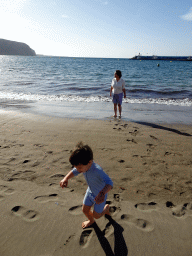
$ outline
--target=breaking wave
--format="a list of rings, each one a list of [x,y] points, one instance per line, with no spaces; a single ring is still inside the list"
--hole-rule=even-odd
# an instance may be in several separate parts
[[[65,101],[76,102],[85,102],[89,103],[94,102],[111,102],[113,98],[102,96],[94,96],[88,95],[90,96],[69,95],[59,94],[61,95],[46,95],[34,94],[16,93],[4,92],[0,92],[0,100],[3,101],[9,100],[22,101],[31,101],[35,102],[40,101],[63,102]],[[170,105],[181,106],[185,106],[189,107],[192,106],[192,99],[186,98],[181,99],[165,98],[130,98],[128,97],[124,99],[123,100],[124,103],[133,104],[155,104]]]

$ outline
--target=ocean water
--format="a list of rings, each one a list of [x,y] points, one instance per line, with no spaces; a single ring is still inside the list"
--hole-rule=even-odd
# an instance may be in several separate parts
[[[98,119],[109,118],[113,115],[113,108],[112,99],[109,95],[112,77],[113,79],[116,68],[121,70],[125,81],[127,97],[123,101],[123,108],[122,117],[127,120],[136,121],[171,122],[192,123],[192,62],[178,61],[153,61],[147,60],[143,61],[124,59],[78,58],[56,57],[47,57],[37,56],[33,57],[13,56],[0,56],[0,108],[5,111],[12,109],[24,112],[30,112],[62,117],[100,118]]]

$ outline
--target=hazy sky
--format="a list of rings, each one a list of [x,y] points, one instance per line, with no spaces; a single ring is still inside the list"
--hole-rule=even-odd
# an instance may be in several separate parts
[[[26,43],[39,54],[62,56],[83,57],[101,57],[128,58],[140,53],[143,55],[185,55],[187,56],[192,55],[192,0],[95,0],[0,0],[0,38],[22,42]]]

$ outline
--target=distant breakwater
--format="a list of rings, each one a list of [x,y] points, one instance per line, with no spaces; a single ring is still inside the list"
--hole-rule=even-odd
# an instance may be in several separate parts
[[[154,56],[156,55],[151,56],[147,56],[137,55],[138,56],[134,56],[134,57],[130,59],[135,60],[157,60],[172,61],[192,61],[192,57],[190,56]]]

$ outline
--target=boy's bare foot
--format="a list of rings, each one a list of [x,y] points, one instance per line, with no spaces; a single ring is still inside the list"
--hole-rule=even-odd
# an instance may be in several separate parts
[[[110,208],[108,204],[106,206],[105,204],[104,210],[106,210],[105,214],[110,215],[111,215],[109,210]]]
[[[83,229],[88,227],[92,225],[94,223],[94,219],[93,221],[87,220],[88,221],[84,221],[82,224],[82,227]]]

